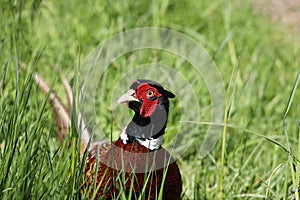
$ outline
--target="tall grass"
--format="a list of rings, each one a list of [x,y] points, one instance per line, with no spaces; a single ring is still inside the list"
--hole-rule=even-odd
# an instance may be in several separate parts
[[[299,144],[300,135],[298,138],[298,149],[297,156],[295,153],[294,155],[294,151],[290,143],[290,139],[289,135],[287,131],[287,116],[290,110],[291,106],[294,101],[295,94],[299,83],[300,77],[300,69],[299,71],[294,84],[290,95],[288,101],[285,112],[283,118],[283,129],[286,141],[286,146],[288,150],[289,148],[289,153],[288,157],[292,179],[294,191],[295,194],[294,195],[296,200],[300,199],[299,198],[298,190],[299,182],[299,177],[300,173],[299,168],[299,160],[298,155],[300,155],[300,142]]]
[[[61,73],[74,83],[76,73],[75,69],[94,47],[100,42],[118,32],[136,27],[159,26],[171,28],[185,33],[203,45],[212,57],[221,72],[227,92],[227,106],[225,123],[218,125],[224,127],[222,139],[207,157],[200,158],[199,153],[202,136],[207,126],[205,122],[210,120],[210,96],[201,80],[196,88],[201,108],[201,121],[195,118],[195,123],[201,124],[198,133],[192,138],[193,142],[178,161],[183,178],[184,185],[183,199],[255,199],[289,199],[291,188],[297,188],[299,177],[299,143],[299,91],[298,78],[300,45],[297,37],[292,37],[290,31],[283,26],[270,21],[254,9],[254,1],[246,0],[242,4],[238,1],[198,1],[194,0],[180,1],[123,2],[117,1],[88,2],[74,1],[43,1],[37,0],[21,1],[5,1],[1,2],[0,63],[1,68],[0,77],[0,199],[70,199],[87,198],[87,194],[82,193],[84,162],[76,148],[80,143],[75,127],[71,131],[63,144],[59,143],[51,110],[46,97],[39,91],[32,79],[32,72],[37,71],[48,80],[60,96],[64,97],[61,82],[54,69],[59,68]],[[139,51],[120,57],[99,80],[103,87],[99,89],[99,93],[106,97],[97,102],[98,117],[104,132],[116,138],[120,131],[116,128],[111,116],[110,101],[113,91],[109,90],[122,75],[127,68],[151,61],[162,63],[177,69],[182,66],[184,70],[189,64],[164,52]],[[175,100],[172,105],[166,141],[172,137],[172,130],[176,130],[176,122],[180,115]],[[183,71],[190,78],[190,70]],[[27,70],[21,67],[27,65]]]

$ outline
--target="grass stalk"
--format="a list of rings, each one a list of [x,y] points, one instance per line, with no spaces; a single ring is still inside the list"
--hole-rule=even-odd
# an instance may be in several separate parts
[[[293,184],[293,185],[295,192],[295,199],[298,200],[299,200],[299,195],[298,190],[300,174],[299,173],[299,160],[295,155],[291,146],[289,136],[287,130],[287,117],[288,115],[293,102],[296,91],[297,88],[299,83],[300,77],[300,70],[299,70],[294,84],[291,92],[289,98],[288,103],[286,107],[283,119],[283,126],[284,134],[286,141],[286,147],[290,152],[290,154],[288,154],[288,161],[290,168]],[[300,147],[299,142],[298,145],[298,157],[300,154]],[[296,162],[296,173],[294,170],[294,166]],[[300,141],[300,136],[298,136],[298,142]]]
[[[223,181],[225,174],[226,176],[225,165],[226,145],[227,132],[227,128],[228,116],[230,112],[230,102],[229,97],[230,93],[229,92],[232,86],[232,82],[234,77],[235,71],[235,67],[234,67],[227,90],[225,104],[225,111],[224,116],[222,137],[221,156],[221,170],[219,186],[219,194],[220,199],[223,199]]]

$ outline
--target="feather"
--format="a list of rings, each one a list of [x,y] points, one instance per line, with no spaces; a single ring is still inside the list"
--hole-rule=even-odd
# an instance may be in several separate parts
[[[71,123],[71,109],[73,105],[73,96],[72,89],[68,81],[65,77],[62,77],[62,81],[64,86],[65,92],[67,96],[68,102],[68,106],[65,105],[60,99],[55,92],[52,91],[50,86],[49,85],[39,74],[35,73],[34,75],[34,79],[36,82],[38,86],[45,95],[49,95],[49,101],[52,107],[56,124],[58,131],[58,136],[61,142],[63,142],[69,130]],[[88,144],[90,140],[90,134],[82,117],[81,113],[78,114],[77,124],[78,124],[81,135],[81,147],[80,152],[83,153],[87,147]]]
[[[66,106],[64,105],[57,95],[53,92],[52,92],[50,87],[48,83],[40,76],[36,73],[35,72],[34,77],[34,78],[37,84],[42,91],[45,95],[49,95],[49,101],[52,107],[58,130],[58,135],[61,142],[64,140],[69,129],[71,120],[70,119],[70,113]]]

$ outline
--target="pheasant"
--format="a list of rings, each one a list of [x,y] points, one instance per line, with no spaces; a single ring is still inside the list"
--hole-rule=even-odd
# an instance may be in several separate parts
[[[169,153],[162,147],[162,143],[166,127],[169,108],[169,98],[175,98],[174,94],[166,90],[159,84],[151,80],[139,79],[134,81],[127,92],[119,98],[118,103],[125,103],[128,108],[134,110],[134,115],[129,124],[125,127],[117,140],[112,142],[96,142],[91,144],[88,151],[85,172],[85,186],[89,192],[91,197],[96,194],[96,199],[114,199],[122,192],[132,199],[136,199],[140,198],[145,199],[181,199],[182,183],[179,167]],[[70,115],[66,108],[54,93],[50,93],[49,100],[52,104],[57,124],[59,128],[60,138],[64,138],[69,126],[70,121],[62,119],[62,116]],[[36,74],[34,78],[44,93],[49,93],[51,89],[44,80]],[[86,148],[90,138],[88,130],[82,132],[82,145],[81,153]],[[72,104],[71,91],[68,82],[64,79],[64,85],[69,98],[69,104]]]

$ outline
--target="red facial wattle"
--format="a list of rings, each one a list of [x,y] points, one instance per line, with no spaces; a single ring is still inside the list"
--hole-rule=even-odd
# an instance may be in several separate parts
[[[163,96],[157,90],[157,89],[147,84],[142,84],[140,85],[139,85],[136,91],[136,98],[140,99],[142,102],[142,104],[140,110],[140,115],[143,117],[150,117],[156,109],[158,104],[159,98],[159,97]],[[151,96],[150,98],[149,96],[149,92],[153,92]]]

